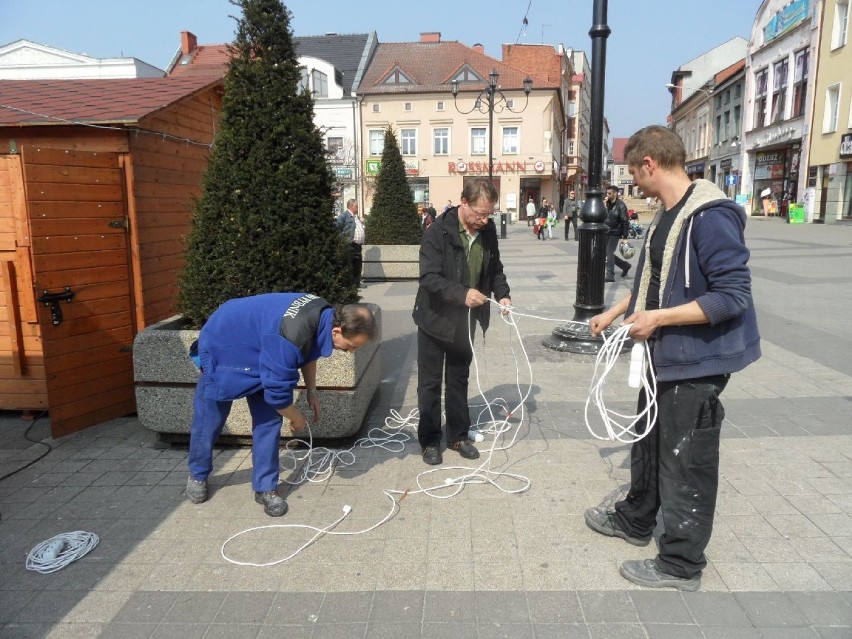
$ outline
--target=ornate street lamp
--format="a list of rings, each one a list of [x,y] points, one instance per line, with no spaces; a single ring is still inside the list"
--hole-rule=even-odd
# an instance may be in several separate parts
[[[607,0],[593,0],[593,25],[589,32],[592,42],[591,114],[589,152],[589,187],[580,215],[583,224],[579,227],[579,248],[574,322],[586,323],[559,325],[544,342],[545,346],[555,350],[580,354],[596,354],[603,344],[603,334],[593,338],[587,321],[604,310],[604,283],[608,228],[605,223],[607,212],[603,199],[603,190],[601,181],[602,167],[606,40],[611,31],[607,23]],[[607,334],[615,330],[609,327]]]
[[[459,81],[454,79],[451,83],[451,88],[454,99],[454,106],[459,113],[466,115],[476,110],[482,113],[487,113],[489,118],[488,131],[488,178],[493,184],[493,118],[495,112],[499,113],[505,110],[515,113],[521,113],[526,109],[533,82],[529,75],[523,82],[523,88],[526,98],[523,108],[517,109],[511,105],[498,85],[499,74],[494,68],[489,75],[488,85],[480,91],[471,109],[466,111],[460,109],[457,103],[457,98],[459,91]],[[506,230],[505,223],[501,223],[501,238],[506,239]]]

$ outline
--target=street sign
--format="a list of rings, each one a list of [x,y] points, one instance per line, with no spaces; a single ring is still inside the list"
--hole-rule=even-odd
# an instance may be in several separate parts
[[[737,184],[738,177],[735,173],[726,177],[726,185],[731,186],[733,186]]]

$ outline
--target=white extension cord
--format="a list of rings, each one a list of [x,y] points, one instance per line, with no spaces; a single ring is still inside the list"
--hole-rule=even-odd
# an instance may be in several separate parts
[[[93,533],[82,531],[75,531],[57,535],[38,544],[29,553],[26,560],[26,569],[44,574],[52,573],[59,570],[76,560],[82,557],[96,547],[99,542],[99,537]]]
[[[589,393],[585,406],[585,419],[588,430],[597,439],[627,443],[634,443],[648,435],[656,421],[657,414],[656,391],[656,380],[653,373],[650,352],[647,342],[637,342],[632,346],[628,381],[628,385],[633,388],[642,388],[646,398],[644,409],[634,415],[622,414],[605,406],[604,393],[607,378],[616,366],[618,358],[629,338],[630,324],[624,324],[618,328],[606,339],[597,356]],[[591,424],[589,415],[591,406],[595,408],[605,428],[605,435],[598,434]],[[644,428],[638,428],[644,422]]]
[[[391,502],[390,510],[381,520],[361,530],[339,531],[334,529],[353,511],[350,505],[343,506],[343,514],[330,524],[322,528],[303,524],[273,524],[246,529],[228,538],[221,546],[221,555],[226,561],[238,565],[263,567],[276,565],[290,560],[325,535],[362,535],[377,528],[396,516],[403,498],[419,493],[435,498],[446,499],[456,496],[469,484],[490,484],[506,494],[523,493],[531,487],[530,479],[522,475],[491,468],[493,453],[513,448],[521,428],[516,428],[508,443],[497,445],[501,435],[513,429],[509,421],[519,411],[519,424],[523,423],[525,403],[532,390],[532,368],[517,325],[517,317],[525,317],[561,323],[588,324],[571,320],[549,318],[520,313],[515,307],[507,307],[508,313],[503,319],[514,331],[523,354],[529,381],[526,392],[522,392],[521,370],[512,347],[516,370],[516,385],[521,400],[512,410],[502,397],[489,401],[482,391],[478,360],[471,340],[472,361],[478,390],[485,403],[476,423],[471,426],[467,438],[481,443],[491,436],[490,446],[483,453],[481,462],[477,467],[457,466],[443,466],[421,472],[416,476],[417,490],[383,489],[383,493]],[[402,452],[411,436],[399,431],[406,425],[416,427],[419,414],[415,408],[405,418],[394,410],[385,421],[385,429],[375,428],[348,449],[337,451],[325,448],[313,448],[310,427],[307,440],[295,440],[308,448],[301,456],[292,450],[285,452],[286,462],[282,461],[282,469],[291,474],[300,462],[305,462],[295,481],[285,481],[291,484],[324,481],[332,475],[337,464],[350,465],[355,462],[355,448],[379,447],[392,452]],[[230,542],[247,533],[271,528],[308,530],[314,533],[311,538],[286,557],[263,563],[241,561],[227,556],[226,548]],[[602,360],[606,363],[597,382],[593,381],[590,396],[596,394],[593,404],[598,407],[605,419],[609,440],[632,441],[642,437],[631,430],[648,409],[626,426],[617,428],[613,417],[626,417],[605,408],[602,392],[605,380],[627,339],[628,325],[617,330],[605,343],[596,363],[595,379]],[[657,405],[653,399],[656,391],[653,377],[646,368],[643,383],[649,398],[648,406],[653,408],[655,418]],[[435,473],[442,473],[445,477],[436,484],[425,480]],[[602,439],[591,428],[588,417],[589,400],[586,406],[586,424],[593,436]],[[517,484],[513,487],[502,486],[500,482],[507,479]],[[650,416],[645,433],[650,430],[653,420]],[[495,417],[495,406],[504,417]],[[634,364],[634,368],[642,368],[642,363]],[[456,476],[446,476],[447,473],[461,473]],[[625,439],[628,432],[634,439]]]

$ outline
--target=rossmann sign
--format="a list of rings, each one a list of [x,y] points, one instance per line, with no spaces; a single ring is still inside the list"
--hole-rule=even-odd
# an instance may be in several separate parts
[[[505,173],[529,173],[528,164],[532,164],[533,171],[540,173],[544,171],[546,165],[541,160],[534,163],[530,163],[523,161],[513,161],[509,162],[497,162],[492,164],[492,174]],[[476,161],[468,162],[461,161],[459,162],[448,162],[448,172],[451,174],[488,174],[488,163]]]

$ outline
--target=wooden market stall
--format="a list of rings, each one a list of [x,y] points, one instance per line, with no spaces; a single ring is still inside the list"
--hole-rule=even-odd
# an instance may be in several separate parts
[[[135,411],[131,346],[136,332],[175,313],[178,274],[183,264],[184,237],[188,231],[195,198],[199,195],[221,107],[222,77],[218,75],[108,80],[0,81],[0,410],[49,410],[54,437]]]

